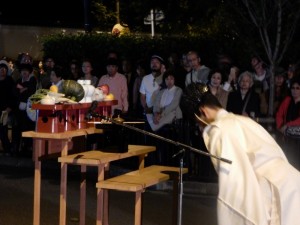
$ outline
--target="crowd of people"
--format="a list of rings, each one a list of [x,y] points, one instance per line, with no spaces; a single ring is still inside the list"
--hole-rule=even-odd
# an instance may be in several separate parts
[[[57,86],[58,91],[62,91],[62,85],[65,80],[90,80],[95,87],[106,85],[119,104],[113,106],[113,116],[121,115],[123,118],[144,119],[146,130],[164,137],[204,150],[216,156],[201,162],[202,169],[208,170],[209,165],[213,166],[219,178],[218,208],[218,224],[298,224],[300,172],[300,152],[298,139],[300,135],[300,80],[298,64],[290,64],[287,69],[279,67],[274,68],[274,92],[271,93],[271,71],[259,56],[249,57],[249,68],[243,69],[229,56],[224,54],[217,57],[215,66],[204,65],[200,54],[194,50],[180,56],[172,52],[167,61],[157,53],[147,59],[134,62],[127,58],[120,57],[116,52],[109,53],[106,59],[106,67],[101,75],[94,73],[92,60],[84,59],[80,62],[72,60],[67,68],[62,68],[54,58],[48,56],[35,68],[31,55],[22,52],[15,62],[5,59],[0,60],[0,108],[2,112],[0,122],[0,138],[4,155],[19,155],[23,152],[32,153],[32,139],[22,139],[21,132],[35,129],[35,122],[28,114],[28,98],[39,89],[48,89],[53,85]],[[174,165],[173,157],[179,150],[160,139],[156,140],[152,137],[145,137],[145,144],[156,145],[157,151],[149,154],[146,164]],[[199,163],[194,164],[200,158],[191,151],[185,159],[190,173],[199,172]],[[266,130],[259,123],[261,118],[273,118],[270,123],[274,130]],[[270,102],[270,94],[274,95],[274,102]],[[12,130],[11,140],[8,135],[8,129]],[[227,159],[226,163],[218,159]]]
[[[182,103],[186,88],[192,83],[202,83],[207,85],[211,93],[216,96],[223,108],[233,113],[253,118],[262,118],[270,116],[274,117],[274,132],[279,143],[283,145],[293,161],[300,161],[300,154],[291,140],[296,138],[290,138],[287,131],[300,125],[300,82],[298,65],[292,63],[286,68],[275,68],[274,97],[273,110],[270,114],[269,104],[271,73],[270,69],[258,55],[249,56],[249,68],[242,68],[228,55],[224,54],[217,56],[214,65],[204,65],[204,61],[199,52],[192,50],[183,54],[171,53],[166,61],[162,56],[155,54],[146,59],[141,59],[134,61],[130,58],[126,58],[113,51],[109,52],[105,60],[106,66],[99,75],[93,68],[96,61],[89,59],[71,60],[67,68],[62,68],[59,63],[52,57],[45,57],[42,62],[36,65],[29,53],[21,53],[16,60],[10,60],[4,57],[0,62],[0,77],[1,95],[0,104],[2,113],[0,128],[0,136],[4,154],[18,154],[23,151],[30,151],[31,145],[30,140],[22,140],[21,131],[34,130],[35,124],[26,113],[28,99],[38,88],[49,89],[51,85],[56,85],[61,93],[64,80],[91,80],[91,84],[96,87],[103,85],[108,85],[110,91],[118,101],[117,105],[113,106],[114,115],[120,115],[127,118],[142,119],[146,120],[146,130],[173,138],[198,148],[205,148],[201,139],[201,131],[196,123]],[[158,154],[151,163],[166,164],[166,160]],[[12,129],[12,141],[8,137],[8,128]]]

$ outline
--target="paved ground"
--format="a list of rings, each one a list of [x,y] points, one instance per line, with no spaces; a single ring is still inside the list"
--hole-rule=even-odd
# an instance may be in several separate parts
[[[15,158],[0,156],[0,225],[28,225],[32,224],[33,212],[33,164],[30,158]],[[182,208],[182,225],[216,225],[216,184],[208,184],[196,182],[184,182],[184,190]],[[143,225],[167,225],[172,223],[172,204],[173,200],[170,188],[171,184],[167,182],[147,190],[143,195]],[[42,177],[41,225],[51,225],[58,224],[59,208],[59,197],[60,175],[59,164],[54,161],[43,162]],[[124,192],[110,191],[110,225],[132,225],[134,216],[134,194]],[[69,166],[68,171],[67,221],[67,225],[74,225],[78,224],[79,194],[79,173],[77,167]],[[96,212],[96,187],[95,189],[96,175],[94,170],[88,170],[87,187],[87,211],[86,224],[89,225],[95,224]]]

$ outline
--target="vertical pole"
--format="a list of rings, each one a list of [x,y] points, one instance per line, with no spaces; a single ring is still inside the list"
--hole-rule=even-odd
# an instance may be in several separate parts
[[[83,0],[84,6],[84,25],[85,33],[88,33],[92,31],[91,24],[90,25],[90,20],[91,4],[91,0]]]
[[[180,167],[179,178],[179,182],[178,187],[179,185],[179,191],[178,206],[179,206],[178,209],[178,219],[177,224],[180,225],[182,224],[182,205],[183,189],[183,178],[182,180],[183,172],[183,153],[180,159]]]
[[[155,33],[154,29],[155,27],[154,11],[152,8],[150,12],[151,16],[151,36],[154,37]]]
[[[117,21],[115,22],[120,23],[120,4],[119,0],[117,0],[116,3],[116,13],[117,19],[116,17]]]

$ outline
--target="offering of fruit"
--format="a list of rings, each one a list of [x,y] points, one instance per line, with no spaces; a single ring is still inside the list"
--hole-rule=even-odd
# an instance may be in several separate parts
[[[114,100],[114,95],[112,93],[108,93],[110,94],[106,95],[105,100],[108,101]]]
[[[105,95],[108,95],[110,90],[108,85],[106,84],[99,86],[98,88],[103,91],[104,96]]]
[[[51,85],[49,89],[50,91],[51,92],[58,93],[58,87],[55,85]]]

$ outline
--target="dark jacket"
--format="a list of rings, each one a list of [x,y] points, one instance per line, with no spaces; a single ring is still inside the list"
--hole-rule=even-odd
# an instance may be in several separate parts
[[[228,97],[227,108],[226,106],[227,111],[237,114],[242,114],[244,110],[249,116],[251,111],[255,113],[255,117],[259,117],[261,116],[260,109],[260,99],[258,94],[252,89],[249,90],[246,95],[244,99],[242,99],[242,97],[240,89],[237,90],[229,93]]]

